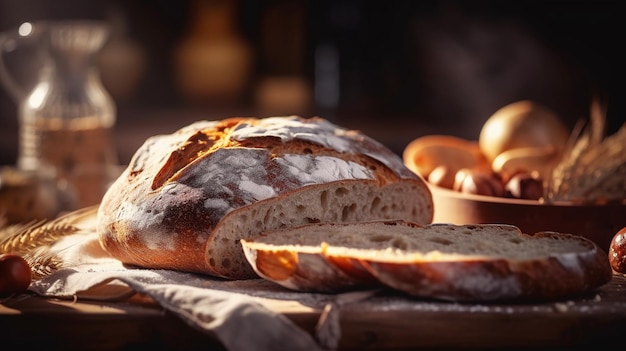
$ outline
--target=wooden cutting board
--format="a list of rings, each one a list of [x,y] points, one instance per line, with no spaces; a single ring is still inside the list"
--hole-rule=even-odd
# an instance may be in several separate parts
[[[607,348],[621,339],[626,328],[626,278],[615,275],[611,282],[591,295],[576,299],[535,304],[464,304],[413,299],[399,294],[387,293],[344,306],[339,310],[341,333],[340,350],[486,349],[528,349],[532,348],[569,349],[573,347]],[[110,350],[133,347],[149,347],[153,349],[223,349],[215,339],[191,328],[144,296],[136,295],[124,301],[114,302],[67,301],[24,295],[4,301],[0,305],[1,347],[41,346],[46,348]],[[261,303],[282,314],[313,335],[322,311],[293,301],[259,299]]]

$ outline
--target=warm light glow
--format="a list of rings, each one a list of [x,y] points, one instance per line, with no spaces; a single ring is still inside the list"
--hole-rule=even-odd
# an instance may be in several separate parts
[[[49,84],[46,82],[41,82],[35,89],[31,94],[28,99],[28,105],[32,108],[37,108],[41,106],[46,96],[49,89]]]
[[[22,36],[27,36],[31,34],[33,29],[33,27],[31,23],[29,22],[25,22],[21,24],[18,30],[19,35]]]

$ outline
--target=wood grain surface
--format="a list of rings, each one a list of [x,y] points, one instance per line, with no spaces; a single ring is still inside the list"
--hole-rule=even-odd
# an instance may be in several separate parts
[[[548,302],[537,304],[466,304],[421,300],[389,292],[340,308],[340,318],[342,337],[339,346],[340,350],[501,349],[570,349],[574,347],[589,347],[595,350],[607,349],[621,338],[626,327],[626,277],[615,275],[611,282],[589,296],[569,300]],[[25,294],[5,300],[0,304],[1,348],[7,350],[30,346],[46,349],[81,350],[116,350],[148,347],[153,350],[186,349],[225,350],[213,337],[192,328],[154,303],[150,298],[139,295],[117,302],[70,301],[44,298]],[[261,299],[262,303],[274,310],[285,315],[306,331],[314,333],[321,311],[293,301]]]

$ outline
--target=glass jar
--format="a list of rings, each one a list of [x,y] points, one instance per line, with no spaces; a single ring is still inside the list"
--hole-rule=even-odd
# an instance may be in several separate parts
[[[16,31],[4,33],[0,41],[3,56],[13,51],[17,52],[24,46],[35,47],[40,58],[36,82],[28,89],[14,79],[3,62],[0,68],[3,83],[16,99],[18,106],[19,129],[18,168],[27,171],[53,172],[59,181],[67,183],[76,193],[76,202],[70,209],[98,204],[112,179],[112,174],[118,162],[111,133],[116,120],[115,103],[101,83],[96,59],[108,36],[109,30],[105,23],[89,21],[64,21],[59,22],[48,22],[24,23]]]

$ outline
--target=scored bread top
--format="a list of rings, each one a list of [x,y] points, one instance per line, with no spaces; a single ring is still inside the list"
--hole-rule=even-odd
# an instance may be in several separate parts
[[[98,229],[102,246],[113,256],[126,263],[152,268],[162,268],[198,272],[234,279],[256,277],[241,251],[239,239],[270,229],[312,222],[347,221],[399,218],[425,223],[432,221],[433,208],[431,195],[423,179],[406,168],[400,157],[378,142],[359,132],[339,127],[324,119],[288,116],[265,118],[232,118],[219,121],[198,121],[171,134],[151,137],[137,150],[127,168],[108,190],[101,202],[98,214]],[[369,207],[360,207],[358,203],[369,203]]]
[[[294,290],[309,290],[332,291],[333,288],[318,281],[314,286],[297,277],[317,268],[311,267],[298,267],[298,256],[316,256],[324,258],[315,262],[319,266],[333,266],[343,273],[365,269],[382,284],[417,296],[456,300],[494,300],[523,298],[546,299],[578,294],[589,291],[609,281],[611,274],[606,255],[595,243],[582,237],[557,232],[542,232],[531,235],[522,233],[516,226],[495,224],[467,225],[436,224],[422,225],[400,221],[374,221],[350,224],[318,224],[265,233],[242,242],[248,258],[261,276]],[[276,259],[278,253],[286,258],[285,252],[291,252],[293,256],[289,276],[268,262]],[[336,279],[330,272],[327,281],[333,284]],[[338,290],[345,290],[347,286],[337,286]]]
[[[152,184],[153,190],[172,180],[177,173],[205,157],[224,149],[239,148],[248,148],[267,151],[238,155],[234,160],[230,154],[233,168],[248,163],[254,164],[263,161],[268,152],[275,158],[286,156],[285,162],[298,162],[298,165],[285,165],[289,170],[297,171],[302,183],[306,183],[308,178],[318,176],[337,179],[331,172],[354,172],[353,167],[359,164],[357,178],[372,178],[376,176],[367,169],[379,169],[375,165],[377,161],[388,167],[394,177],[415,178],[415,174],[406,167],[398,156],[378,142],[357,131],[341,128],[322,118],[313,118],[306,120],[296,116],[288,117],[272,117],[263,119],[249,118],[232,118],[219,121],[199,121],[191,124],[170,135],[161,135],[150,138],[134,157],[130,166],[133,177],[143,171],[147,158],[152,158],[156,155],[168,156],[156,162],[160,169]],[[320,164],[315,160],[311,159],[311,155],[329,157]],[[350,164],[327,163],[332,159],[340,159]],[[239,176],[238,172],[233,173],[223,172],[225,176]],[[213,165],[225,166],[225,163],[212,162]],[[369,157],[372,161],[364,160],[363,155]],[[292,155],[309,156],[306,158],[296,157]],[[383,167],[380,172],[384,172],[388,168]]]

